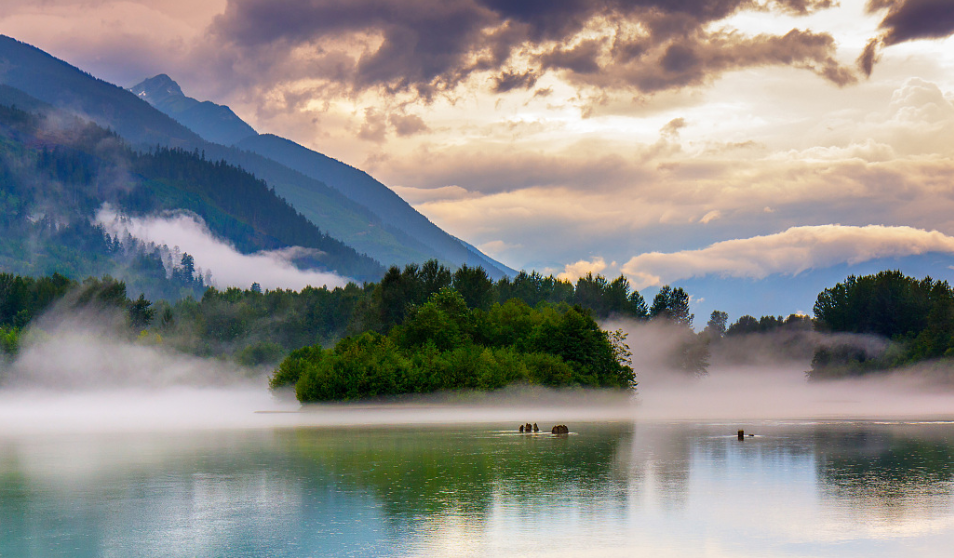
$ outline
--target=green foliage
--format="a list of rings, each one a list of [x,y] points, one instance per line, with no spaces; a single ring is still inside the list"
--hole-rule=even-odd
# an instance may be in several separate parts
[[[714,310],[711,314],[704,331],[710,338],[716,339],[724,337],[727,331],[728,317],[728,313],[718,310]]]
[[[279,361],[287,351],[282,346],[272,342],[264,341],[247,346],[238,353],[236,359],[241,364],[248,366],[255,366],[267,364],[273,364]]]
[[[370,332],[346,338],[329,351],[318,347],[291,353],[279,366],[269,384],[274,388],[295,384],[297,396],[301,402],[350,400],[459,389],[494,390],[517,382],[549,386],[580,386],[632,388],[635,384],[624,335],[618,334],[613,337],[601,330],[591,316],[580,307],[542,305],[535,310],[518,299],[495,305],[486,310],[469,308],[463,294],[446,287],[432,295],[424,304],[410,308],[405,320],[386,335]]]
[[[749,315],[743,315],[734,323],[725,330],[725,335],[732,336],[756,333],[768,333],[778,331],[807,331],[811,330],[813,326],[811,318],[807,316],[796,314],[792,314],[783,319],[782,316],[763,316],[757,319]]]
[[[485,310],[489,308],[494,301],[493,283],[482,267],[470,267],[464,264],[453,274],[453,287],[462,297],[468,307]]]
[[[905,276],[899,271],[885,271],[877,274],[858,277],[852,276],[819,294],[814,309],[816,324],[821,331],[878,335],[892,342],[882,354],[870,354],[865,348],[846,344],[833,347],[821,347],[816,350],[809,376],[814,379],[853,375],[891,368],[930,359],[954,357],[954,292],[946,281],[936,281],[929,277],[919,280]]]
[[[35,279],[30,277],[22,277],[0,272],[0,326],[11,326],[15,328],[25,327],[32,319],[40,314],[56,301],[62,297],[74,284],[64,276],[56,274],[46,278]]]
[[[4,355],[8,357],[15,357],[19,351],[20,343],[21,330],[17,328],[0,327],[0,355]]]
[[[928,277],[920,281],[905,276],[899,271],[885,271],[877,274],[859,277],[852,276],[819,294],[814,307],[814,314],[820,330],[827,331],[876,334],[890,339],[919,333],[926,328],[928,315],[938,301],[936,297],[949,296],[950,290],[945,282],[937,282]]]
[[[655,296],[651,307],[649,311],[649,317],[653,319],[664,319],[677,324],[691,328],[694,316],[690,313],[689,296],[681,287],[674,288],[665,284]]]

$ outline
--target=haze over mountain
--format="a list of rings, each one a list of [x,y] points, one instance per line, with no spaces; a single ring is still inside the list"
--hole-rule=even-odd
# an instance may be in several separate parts
[[[43,102],[80,114],[114,130],[133,145],[145,149],[159,145],[200,151],[210,160],[223,160],[246,169],[265,181],[307,218],[329,234],[386,265],[419,262],[433,258],[455,265],[481,265],[495,278],[510,271],[429,223],[412,229],[423,233],[424,238],[416,238],[399,227],[405,219],[418,223],[425,218],[408,206],[403,214],[382,216],[322,182],[257,153],[208,141],[198,134],[128,91],[98,79],[35,48],[5,36],[0,36],[0,61],[3,65],[0,83],[17,89]],[[219,118],[227,108],[196,102],[175,93],[170,79],[166,86],[165,107],[187,107],[178,113],[193,116],[192,122],[205,122],[207,134],[211,130],[220,137],[244,128],[239,119]],[[382,194],[397,197],[382,185],[378,185]]]

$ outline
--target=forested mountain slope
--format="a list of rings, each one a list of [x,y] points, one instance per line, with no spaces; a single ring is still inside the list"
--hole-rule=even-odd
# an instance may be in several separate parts
[[[164,210],[188,210],[202,217],[211,231],[243,252],[298,246],[313,249],[311,257],[299,265],[335,271],[339,274],[364,280],[374,280],[385,271],[379,263],[324,233],[267,187],[267,183],[226,162],[206,160],[200,153],[162,147],[145,153],[132,150],[114,133],[56,110],[41,116],[0,105],[0,233],[0,263],[5,270],[33,274],[60,272],[77,278],[115,268],[120,250],[92,221],[97,210],[107,203],[129,215],[155,214]]]
[[[96,78],[36,48],[8,37],[0,36],[0,84],[20,91],[44,103],[81,115],[115,131],[135,148],[147,150],[158,145],[203,153],[208,160],[222,160],[245,169],[263,180],[311,221],[331,236],[383,263],[402,263],[406,261],[423,261],[432,257],[428,249],[404,233],[390,229],[371,211],[324,184],[260,155],[206,141],[193,132],[130,92]]]

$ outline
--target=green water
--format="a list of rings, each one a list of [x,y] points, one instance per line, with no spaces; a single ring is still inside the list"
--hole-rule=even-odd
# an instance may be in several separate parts
[[[412,428],[310,428],[192,433],[42,435],[0,438],[0,557],[503,556],[949,556],[954,545],[954,423],[759,423],[742,425],[757,436],[737,441],[737,424],[571,424],[571,436],[518,435],[515,425]]]

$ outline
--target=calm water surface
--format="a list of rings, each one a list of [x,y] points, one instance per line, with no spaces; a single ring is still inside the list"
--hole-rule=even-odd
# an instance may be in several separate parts
[[[511,425],[434,428],[311,428],[193,433],[86,435],[0,438],[0,557],[52,557],[559,556],[950,556],[954,545],[954,423],[805,423],[743,424],[756,437],[736,440],[737,424],[571,424],[571,436],[521,435]]]

